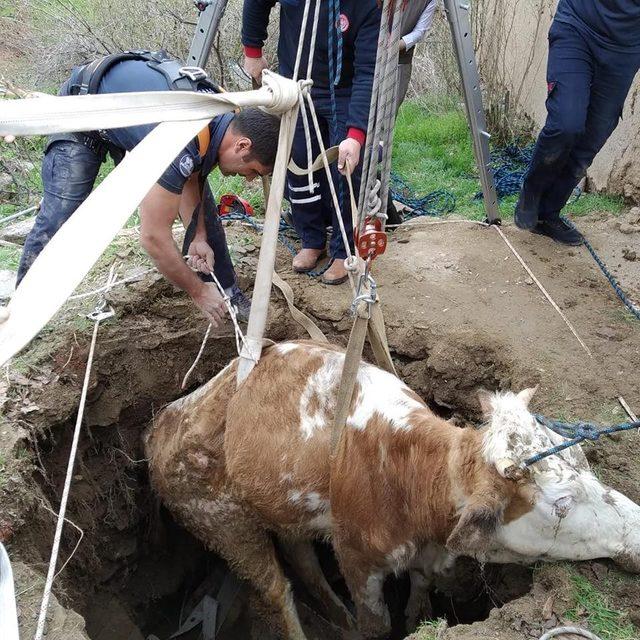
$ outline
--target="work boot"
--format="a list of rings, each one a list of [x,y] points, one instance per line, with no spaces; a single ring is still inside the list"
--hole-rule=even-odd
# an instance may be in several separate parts
[[[332,264],[322,276],[321,280],[324,284],[331,285],[338,285],[344,283],[348,278],[348,273],[344,265],[344,259],[334,259]]]
[[[532,195],[528,193],[526,188],[523,187],[516,205],[514,213],[514,221],[517,227],[524,230],[533,230],[538,222],[538,212],[540,197],[536,195]]]
[[[319,261],[325,254],[325,249],[318,249],[304,248],[297,253],[297,255],[293,258],[292,267],[295,273],[307,273],[315,269]]]
[[[246,322],[248,321],[251,308],[251,302],[250,300],[237,285],[234,285],[230,299],[230,304],[236,308],[236,317],[238,321]]]
[[[549,220],[541,220],[531,231],[536,234],[548,236],[556,242],[571,246],[578,246],[583,244],[584,239],[578,230],[562,218],[556,218]]]

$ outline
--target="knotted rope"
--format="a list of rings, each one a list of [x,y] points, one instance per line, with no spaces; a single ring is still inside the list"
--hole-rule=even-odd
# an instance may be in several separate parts
[[[545,458],[558,453],[568,448],[587,440],[593,441],[597,441],[601,436],[623,431],[631,430],[640,428],[640,421],[622,423],[617,425],[601,428],[591,423],[585,422],[580,422],[572,424],[559,421],[551,420],[540,415],[535,415],[536,420],[542,425],[553,431],[567,440],[567,441],[528,458],[522,464],[525,466],[529,466]]]

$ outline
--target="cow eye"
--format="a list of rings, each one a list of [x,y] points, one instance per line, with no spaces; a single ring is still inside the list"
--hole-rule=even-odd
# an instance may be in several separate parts
[[[559,518],[564,518],[575,503],[574,497],[570,495],[564,496],[558,499],[554,502],[553,507],[554,515]]]

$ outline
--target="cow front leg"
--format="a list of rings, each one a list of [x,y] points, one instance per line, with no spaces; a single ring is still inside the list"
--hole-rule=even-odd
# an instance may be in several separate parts
[[[282,541],[281,546],[284,556],[309,590],[312,596],[320,602],[328,619],[344,629],[352,629],[356,626],[354,618],[326,580],[312,544],[304,541]]]
[[[349,589],[356,608],[357,628],[366,639],[385,638],[391,631],[390,615],[384,599],[383,586],[386,573],[378,568],[370,565],[362,555],[334,542],[334,546],[340,565],[343,576]]]

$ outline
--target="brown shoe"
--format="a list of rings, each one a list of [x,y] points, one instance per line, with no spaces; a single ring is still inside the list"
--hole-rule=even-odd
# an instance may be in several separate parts
[[[306,273],[312,271],[317,266],[318,262],[325,254],[325,249],[318,249],[304,248],[299,251],[293,259],[292,266],[295,273]]]
[[[329,268],[323,275],[321,280],[324,284],[331,285],[338,285],[344,283],[348,278],[348,273],[344,265],[344,259],[335,259]]]

